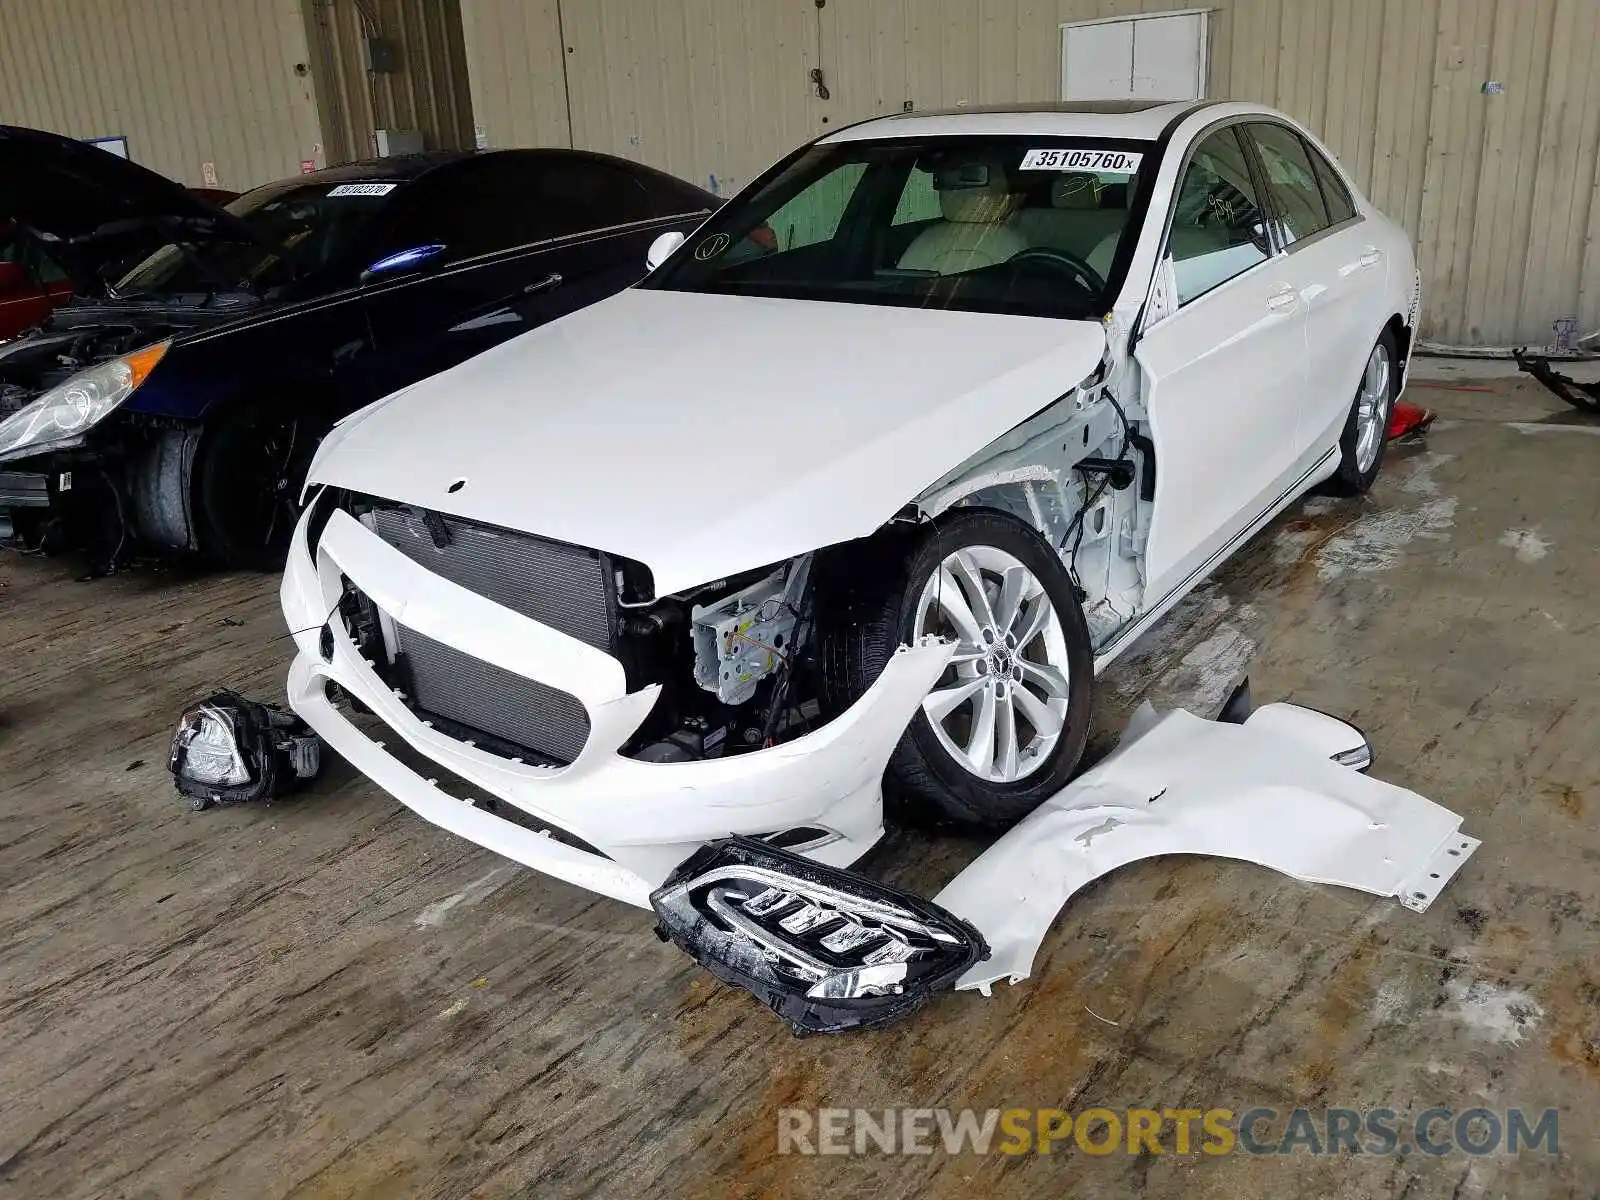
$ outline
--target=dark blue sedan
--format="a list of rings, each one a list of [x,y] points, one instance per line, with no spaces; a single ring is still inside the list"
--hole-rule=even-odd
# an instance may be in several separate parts
[[[0,541],[24,550],[82,550],[96,569],[111,569],[133,547],[198,554],[220,565],[271,567],[282,561],[306,464],[334,421],[385,394],[428,377],[529,329],[616,292],[643,276],[647,246],[663,231],[692,228],[719,202],[707,192],[640,164],[595,154],[554,149],[429,153],[328,169],[260,187],[219,210],[136,165],[62,136],[0,126],[0,217],[35,239],[71,274],[77,298],[24,337],[0,344]]]

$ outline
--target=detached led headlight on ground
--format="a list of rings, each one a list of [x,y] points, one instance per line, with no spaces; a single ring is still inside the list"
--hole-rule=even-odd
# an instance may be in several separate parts
[[[300,719],[278,708],[246,700],[225,690],[188,709],[181,718],[171,746],[168,766],[178,791],[189,798],[196,811],[217,803],[270,799],[315,778],[321,767],[321,742]]]
[[[171,342],[161,342],[124,356],[104,362],[76,374],[0,423],[0,459],[30,453],[73,440],[114,411],[142,384],[165,354]]]
[[[882,1026],[909,1014],[989,952],[977,929],[928,901],[849,872],[826,867],[754,840],[736,837],[709,844],[679,866],[650,899],[659,919],[657,934],[679,946],[719,978],[751,992],[800,1033],[833,1032]]]

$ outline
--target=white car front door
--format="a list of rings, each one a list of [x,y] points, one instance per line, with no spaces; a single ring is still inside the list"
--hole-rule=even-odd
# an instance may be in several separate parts
[[[1264,210],[1246,157],[1241,126],[1230,124],[1198,141],[1178,186],[1162,266],[1174,311],[1152,317],[1134,353],[1144,373],[1157,469],[1153,519],[1146,551],[1146,603],[1153,604],[1201,569],[1297,481],[1293,478],[1306,373],[1305,308],[1283,269],[1287,256],[1273,257]]]

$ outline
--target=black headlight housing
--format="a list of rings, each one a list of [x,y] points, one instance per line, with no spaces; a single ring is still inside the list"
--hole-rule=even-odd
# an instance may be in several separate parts
[[[831,868],[749,838],[735,837],[710,843],[680,865],[650,899],[658,918],[657,935],[679,946],[720,979],[752,993],[802,1035],[881,1027],[907,1016],[990,952],[976,928],[927,900],[848,871]]]
[[[179,793],[188,797],[196,811],[220,803],[266,800],[306,783],[321,771],[321,742],[301,719],[277,707],[250,701],[225,689],[184,711],[171,743],[168,765]]]

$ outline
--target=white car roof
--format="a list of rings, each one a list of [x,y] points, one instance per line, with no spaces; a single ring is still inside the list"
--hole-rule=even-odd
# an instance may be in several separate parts
[[[1116,138],[1155,141],[1174,119],[1204,106],[1201,102],[1110,101],[1106,102],[1060,102],[1028,105],[975,107],[933,112],[895,114],[869,120],[841,129],[818,140],[822,144],[905,137],[929,137],[975,135],[1025,135]]]

